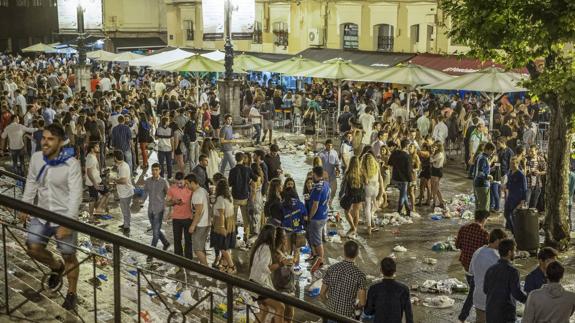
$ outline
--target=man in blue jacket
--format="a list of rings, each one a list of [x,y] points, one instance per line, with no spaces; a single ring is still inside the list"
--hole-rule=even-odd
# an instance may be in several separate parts
[[[489,211],[490,203],[490,182],[492,178],[490,174],[490,159],[496,149],[492,142],[485,143],[484,151],[477,158],[475,166],[474,189],[476,210],[480,210]]]

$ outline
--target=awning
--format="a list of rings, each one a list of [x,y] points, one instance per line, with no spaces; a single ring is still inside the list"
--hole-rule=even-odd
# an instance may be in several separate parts
[[[501,68],[506,68],[500,64],[496,64],[491,61],[482,62],[481,60],[463,56],[451,55],[425,54],[419,54],[410,60],[411,62],[419,65],[438,70],[451,75],[462,75],[479,71],[486,68],[494,66]],[[526,74],[528,73],[526,69],[513,70],[518,73]]]
[[[241,54],[245,54],[254,56],[263,59],[273,62],[276,62],[291,58],[294,55],[286,54],[267,53],[263,52],[241,51],[234,48],[234,56],[237,56]],[[181,48],[185,50],[192,51],[201,55],[207,53],[212,52],[215,50],[201,49],[193,49]]]
[[[116,51],[123,51],[137,49],[141,49],[162,48],[166,46],[166,44],[161,38],[157,37],[147,37],[143,38],[110,38],[113,44]]]
[[[309,48],[297,54],[302,56],[302,57],[322,62],[328,60],[335,58],[341,58],[345,60],[350,60],[355,64],[363,65],[374,68],[380,68],[389,67],[409,60],[416,54],[404,53],[394,53],[370,51],[333,49],[321,49]]]

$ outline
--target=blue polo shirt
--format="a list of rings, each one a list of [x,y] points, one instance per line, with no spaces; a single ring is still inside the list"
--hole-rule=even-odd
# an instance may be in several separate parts
[[[318,201],[318,208],[312,219],[313,220],[327,220],[328,216],[328,204],[330,193],[330,188],[329,183],[322,180],[317,183],[314,183],[310,196],[312,203]]]
[[[526,294],[528,294],[532,291],[541,288],[546,282],[546,278],[544,272],[538,267],[526,276],[525,281],[524,289]]]

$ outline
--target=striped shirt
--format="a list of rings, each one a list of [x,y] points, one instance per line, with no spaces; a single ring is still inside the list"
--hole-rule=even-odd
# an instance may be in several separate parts
[[[124,124],[120,124],[113,128],[111,135],[111,143],[113,148],[122,151],[130,151],[130,145],[132,137],[132,133],[130,128]]]

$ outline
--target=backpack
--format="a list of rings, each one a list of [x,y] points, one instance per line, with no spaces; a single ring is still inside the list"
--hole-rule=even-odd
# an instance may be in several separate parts
[[[196,135],[196,123],[192,120],[188,120],[188,121],[185,125],[183,131],[183,135],[182,140],[186,147],[189,147],[190,142],[195,142],[197,138]]]

